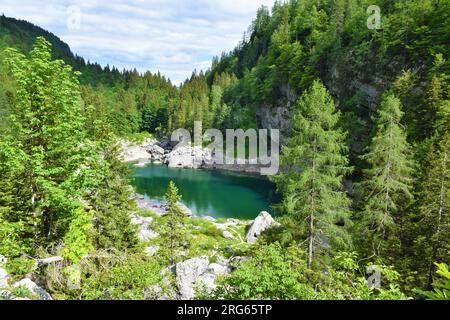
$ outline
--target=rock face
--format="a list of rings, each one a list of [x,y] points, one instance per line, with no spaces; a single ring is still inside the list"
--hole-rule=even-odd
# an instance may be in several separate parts
[[[132,163],[139,167],[143,167],[151,163],[163,163],[172,168],[207,169],[216,169],[240,172],[256,173],[260,173],[261,166],[256,164],[228,164],[226,159],[220,154],[221,161],[216,163],[211,150],[207,148],[203,148],[195,146],[186,145],[174,148],[167,142],[161,143],[154,139],[148,139],[143,142],[138,144],[127,141],[120,141],[119,143],[122,150],[120,158],[123,162]]]
[[[150,146],[147,149],[147,151],[151,156],[152,161],[159,163],[160,163],[164,162],[165,152],[165,150],[161,147],[158,145],[155,144]]]
[[[175,267],[176,281],[180,295],[180,300],[191,300],[195,298],[195,289],[204,287],[208,293],[212,292],[216,287],[215,281],[218,275],[222,275],[231,271],[229,261],[222,258],[218,258],[216,263],[209,263],[209,258],[205,256],[192,259],[179,263]]]
[[[262,128],[269,129],[279,129],[281,134],[281,140],[288,136],[292,129],[292,112],[290,108],[282,107],[277,107],[262,105],[258,110],[256,114],[261,123]],[[294,98],[291,102],[297,100]]]
[[[143,143],[137,144],[127,141],[119,141],[122,150],[121,157],[122,161],[129,163],[134,163],[138,166],[144,166],[152,162],[159,163],[165,162],[165,155],[168,151],[159,144],[157,140],[153,139],[147,139],[142,142]]]
[[[259,236],[261,235],[261,233],[279,224],[274,220],[270,214],[264,211],[265,212],[261,212],[251,225],[246,235],[246,242],[250,244],[254,244]]]
[[[141,145],[137,145],[127,141],[121,141],[120,144],[122,150],[121,157],[122,161],[127,162],[137,163],[140,165],[147,163],[149,163],[151,159],[151,155],[147,151],[144,146],[153,143],[157,142],[148,140]]]
[[[53,300],[51,296],[46,291],[31,280],[27,278],[26,278],[17,282],[13,285],[15,288],[20,287],[24,287],[32,294],[37,296],[42,300]]]
[[[228,164],[226,158],[220,154],[217,153],[217,158],[223,159],[219,162],[214,160],[216,156],[213,156],[212,152],[209,148],[194,147],[187,145],[183,146],[177,147],[171,152],[166,155],[165,160],[165,164],[172,168],[214,169],[241,172],[256,173],[260,173],[261,166],[256,164],[251,165],[249,164],[236,164],[238,163]]]

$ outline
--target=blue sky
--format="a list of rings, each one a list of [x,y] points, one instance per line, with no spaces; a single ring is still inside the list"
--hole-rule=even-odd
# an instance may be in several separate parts
[[[275,0],[130,0],[126,1],[112,0],[85,0],[81,1],[65,0],[49,0],[45,1],[27,0],[0,0],[0,14],[29,21],[52,32],[69,44],[74,52],[85,58],[103,65],[107,64],[129,69],[136,68],[142,72],[148,70],[155,72],[159,71],[178,84],[189,76],[194,69],[205,69],[210,66],[212,57],[233,49],[241,39],[254,17],[259,6],[266,5],[271,8]]]

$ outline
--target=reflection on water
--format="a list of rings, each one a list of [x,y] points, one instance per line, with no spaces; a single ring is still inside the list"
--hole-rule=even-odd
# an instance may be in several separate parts
[[[138,193],[143,194],[149,198],[162,200],[170,180],[175,182],[182,196],[182,201],[198,216],[211,216],[217,218],[229,218],[254,219],[262,211],[274,212],[270,205],[278,200],[275,191],[275,186],[264,177],[219,171],[207,171],[191,169],[174,169],[161,165],[150,165],[143,168],[134,168],[133,183]]]

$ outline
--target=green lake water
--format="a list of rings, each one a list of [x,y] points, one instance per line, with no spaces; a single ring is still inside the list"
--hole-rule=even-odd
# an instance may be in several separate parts
[[[253,175],[220,171],[216,171],[189,169],[175,169],[162,165],[151,165],[141,168],[133,168],[133,183],[137,192],[149,199],[162,200],[168,185],[171,180],[175,182],[182,196],[182,202],[191,209],[195,216],[210,216],[216,218],[254,219],[262,210],[274,214],[271,204],[279,200],[275,191],[275,186],[264,177]]]

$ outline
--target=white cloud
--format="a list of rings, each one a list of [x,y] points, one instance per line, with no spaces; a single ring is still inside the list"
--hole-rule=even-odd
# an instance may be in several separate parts
[[[257,8],[263,5],[272,6],[275,0],[131,0],[124,3],[119,0],[85,0],[81,1],[67,0],[48,0],[44,6],[40,0],[2,0],[1,9],[5,15],[27,20],[52,32],[68,43],[74,52],[91,61],[96,61],[103,65],[116,65],[119,69],[136,67],[140,71],[159,71],[172,79],[174,83],[179,83],[188,77],[194,69],[205,69],[209,67],[212,57],[234,48],[241,39],[242,35],[256,15]],[[81,13],[80,28],[73,29],[67,28],[68,15],[67,8],[71,6],[79,6]]]

